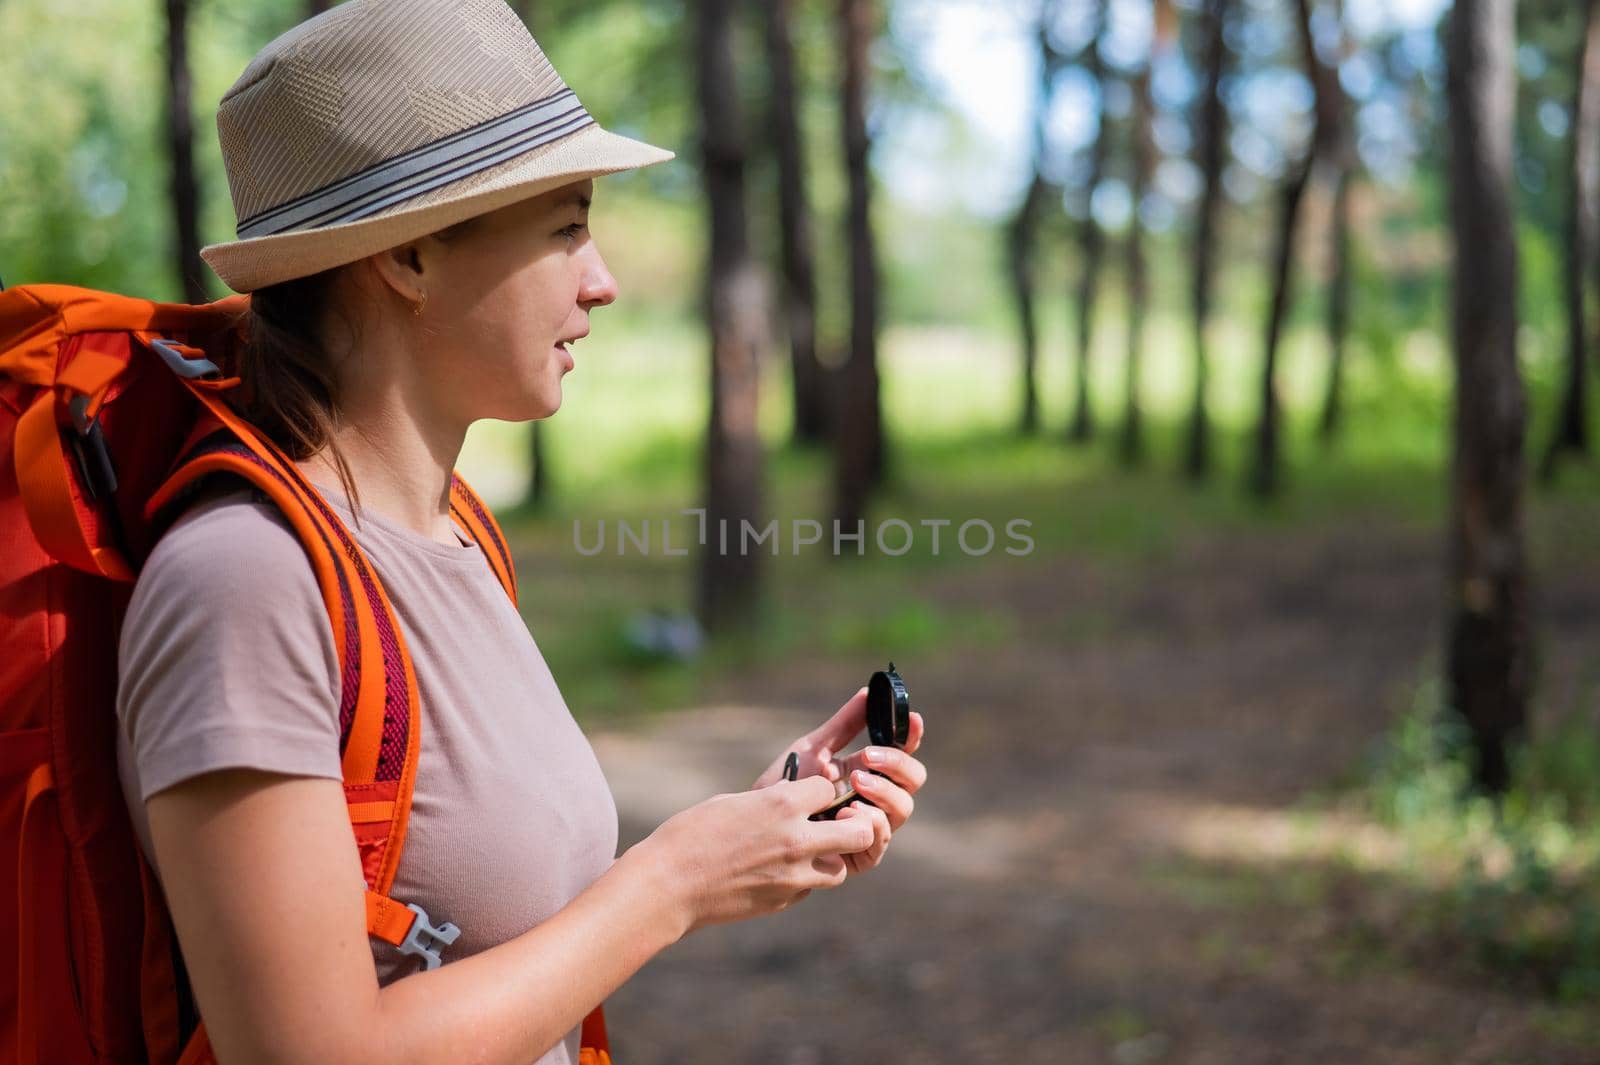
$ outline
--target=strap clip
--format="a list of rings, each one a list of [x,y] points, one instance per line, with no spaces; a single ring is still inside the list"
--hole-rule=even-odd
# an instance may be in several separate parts
[[[151,337],[146,342],[175,374],[182,378],[193,380],[198,379],[210,380],[221,377],[221,371],[217,365],[204,357],[193,359],[188,358],[181,353],[175,343],[164,338]]]
[[[423,959],[425,970],[433,970],[441,965],[440,949],[455,942],[461,930],[449,921],[434,927],[424,909],[415,903],[407,903],[407,908],[415,912],[416,916],[404,938],[398,945],[398,950],[403,954],[419,956]]]
[[[86,492],[90,501],[95,501],[104,496],[108,497],[116,492],[118,484],[115,468],[105,441],[98,413],[91,419],[87,414],[89,398],[85,396],[74,396],[68,404],[76,434],[68,438]]]

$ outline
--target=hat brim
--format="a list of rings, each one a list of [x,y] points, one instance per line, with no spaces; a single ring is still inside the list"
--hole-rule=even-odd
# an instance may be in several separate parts
[[[200,251],[202,257],[229,288],[242,293],[347,264],[467,219],[580,180],[647,166],[673,159],[676,153],[590,125],[534,152],[503,162],[426,194],[387,213],[339,225],[208,245]]]

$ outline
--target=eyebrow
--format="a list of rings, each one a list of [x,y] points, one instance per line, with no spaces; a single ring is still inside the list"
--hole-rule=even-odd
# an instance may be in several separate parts
[[[564,207],[575,203],[581,210],[588,210],[591,206],[592,201],[591,197],[587,196],[580,192],[573,192],[561,201],[557,206]]]

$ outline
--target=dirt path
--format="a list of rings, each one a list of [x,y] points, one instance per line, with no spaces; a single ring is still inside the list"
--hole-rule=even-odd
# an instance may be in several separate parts
[[[620,1062],[677,1063],[1187,1062],[1559,1063],[1600,1060],[1547,1032],[1540,1005],[1453,973],[1394,962],[1379,945],[1353,953],[1333,930],[1360,881],[1324,874],[1297,849],[1294,803],[1349,771],[1406,701],[1438,639],[1439,560],[1431,533],[1364,521],[1335,533],[1236,536],[1140,571],[1066,563],[981,567],[946,575],[930,593],[946,604],[1009,602],[1024,634],[1010,649],[898,662],[928,723],[932,782],[882,870],[776,918],[702,931],[664,954],[613,999]],[[701,707],[642,728],[593,735],[622,811],[625,844],[706,794],[743,788],[784,742],[829,712],[870,670],[828,662],[793,662],[777,676],[732,678]],[[1563,631],[1545,634],[1545,688],[1559,696],[1578,682],[1582,647],[1600,636],[1600,567],[1568,578],[1542,604]]]

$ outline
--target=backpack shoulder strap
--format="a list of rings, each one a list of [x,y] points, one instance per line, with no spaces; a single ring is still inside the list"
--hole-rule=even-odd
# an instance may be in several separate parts
[[[152,519],[205,477],[228,474],[252,484],[275,504],[300,540],[315,573],[333,629],[339,661],[341,758],[347,802],[369,892],[386,899],[396,872],[405,837],[419,749],[420,719],[415,674],[392,606],[375,571],[339,517],[282,451],[244,422],[202,382],[187,382],[208,409],[210,431],[191,451],[149,504]],[[400,947],[409,931],[390,916],[371,931]]]
[[[451,512],[485,553],[496,576],[515,606],[518,598],[515,573],[510,550],[501,528],[486,505],[460,474],[452,473],[450,496]]]

